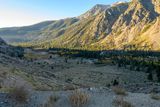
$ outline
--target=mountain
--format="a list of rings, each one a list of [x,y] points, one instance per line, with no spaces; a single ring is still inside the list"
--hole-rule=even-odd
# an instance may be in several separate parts
[[[54,22],[55,21],[48,21],[40,23],[34,25],[22,27],[18,27],[2,28],[0,30],[0,34],[3,39],[9,43],[15,42],[28,41],[30,40],[28,36],[29,36],[41,30],[42,30],[47,26]]]
[[[9,35],[13,37],[23,31],[24,32],[19,35],[27,40],[20,43],[17,45],[26,46],[32,46],[36,48],[64,48],[81,49],[94,50],[111,49],[122,50],[120,49],[139,50],[160,50],[160,33],[159,29],[160,25],[160,0],[133,0],[130,2],[119,2],[114,4],[110,6],[106,5],[95,5],[92,9],[81,15],[77,17],[48,22],[48,23],[40,27],[36,27],[32,26],[19,28],[10,28],[0,29],[0,36],[6,37]],[[9,33],[10,30],[17,33]],[[33,27],[34,29],[29,29]],[[29,30],[24,30],[28,28]]]
[[[78,18],[67,18],[69,19],[65,19],[54,21],[48,21],[39,23],[34,25],[22,27],[18,27],[2,28],[0,30],[0,37],[2,37],[7,43],[11,44],[15,43],[24,42],[33,41],[39,39],[37,40],[45,39],[46,36],[46,39],[49,39],[50,36],[52,38],[58,36],[58,35],[63,32],[58,30],[60,30],[66,27],[71,25],[79,20]],[[52,36],[53,35],[55,36]]]

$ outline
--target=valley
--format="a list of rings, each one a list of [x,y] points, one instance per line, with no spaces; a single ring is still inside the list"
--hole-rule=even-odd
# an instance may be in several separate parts
[[[20,76],[25,76],[27,80],[31,81],[31,83],[35,89],[45,88],[41,90],[63,90],[64,87],[65,89],[65,86],[72,86],[72,88],[91,87],[107,87],[112,85],[114,80],[115,80],[119,81],[121,85],[138,84],[141,80],[142,84],[148,81],[149,82],[147,78],[147,74],[140,72],[131,71],[126,69],[120,68],[117,67],[117,65],[105,64],[96,64],[98,61],[98,59],[75,58],[67,58],[63,56],[47,54],[47,52],[45,55],[38,56],[38,59],[32,55],[32,56],[31,60],[30,57],[26,55],[27,56],[24,57],[28,59],[16,60],[17,59],[8,58],[7,60],[1,56],[1,63],[2,61],[4,62],[0,64],[2,69],[7,69],[6,71],[12,72]],[[38,54],[39,55],[39,51],[38,53],[34,53],[36,57]]]
[[[107,95],[109,94],[111,98],[115,96],[110,89],[117,85],[121,87],[125,88],[125,90],[131,94],[128,95],[132,100],[130,101],[136,105],[140,105],[140,102],[136,103],[134,102],[131,95],[135,96],[135,101],[137,95],[141,97],[142,92],[147,99],[152,92],[160,93],[160,85],[156,80],[152,80],[152,81],[148,79],[148,74],[143,71],[133,70],[129,70],[131,69],[125,67],[121,67],[117,64],[112,62],[112,59],[106,59],[105,61],[100,58],[75,57],[74,55],[67,53],[75,53],[71,51],[53,50],[47,51],[49,50],[37,50],[26,48],[24,51],[24,56],[20,58],[7,55],[1,53],[0,58],[1,77],[0,78],[2,87],[0,90],[1,92],[5,93],[9,90],[15,87],[23,86],[29,90],[33,90],[30,91],[32,98],[42,95],[41,98],[48,98],[56,93],[57,96],[62,97],[60,101],[56,107],[65,107],[60,104],[62,103],[66,103],[68,107],[71,105],[65,101],[67,96],[71,94],[68,93],[72,93],[73,90],[80,89],[84,92],[90,93],[94,98],[91,102],[95,100],[99,94],[102,98],[102,95],[97,93],[103,93]],[[44,100],[40,103],[41,99],[32,99],[33,101],[37,101],[37,103],[31,103],[30,106],[36,107],[32,104],[37,104],[37,107],[42,103],[49,103]],[[149,103],[148,106],[142,101],[141,103],[146,107],[150,107],[152,105],[156,105],[159,103],[153,100],[153,104]],[[110,101],[108,102],[103,102],[100,107],[104,107],[105,103],[112,105]],[[8,100],[6,104],[10,107],[10,105],[16,105]],[[24,107],[29,106],[26,102]],[[96,102],[99,106],[99,104],[102,101]],[[2,107],[6,107],[4,102]],[[20,104],[20,107],[24,105]],[[62,92],[64,94],[59,94]],[[45,107],[50,107],[49,105]],[[141,106],[136,106],[139,107]]]
[[[28,26],[3,28],[0,28],[0,107],[160,107],[160,25],[160,0],[132,0],[127,2],[119,2],[109,5],[98,4],[83,14],[76,17],[72,17],[58,20],[46,21],[36,24]]]

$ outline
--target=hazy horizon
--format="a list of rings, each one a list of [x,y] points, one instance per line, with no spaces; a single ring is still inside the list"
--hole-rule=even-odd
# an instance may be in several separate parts
[[[80,15],[84,13],[88,10],[92,8],[94,5],[99,4],[106,4],[106,5],[121,1],[127,1],[125,0],[87,0],[89,1],[83,0],[76,0],[78,1],[72,0],[65,1],[63,0],[58,1],[48,0],[37,0],[39,1],[31,0],[1,0],[0,3],[0,24],[0,28],[7,27],[14,27],[25,26],[35,24],[43,21],[54,20],[62,19],[71,17],[75,17]]]

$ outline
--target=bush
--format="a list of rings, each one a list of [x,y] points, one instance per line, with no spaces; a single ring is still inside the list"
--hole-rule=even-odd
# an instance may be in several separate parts
[[[69,84],[65,86],[64,85],[63,90],[67,91],[70,90],[76,90],[77,88],[77,87],[71,84]]]
[[[156,93],[151,93],[150,97],[155,100],[160,100],[160,95],[154,94]]]
[[[126,91],[124,91],[126,90],[120,87],[113,87],[112,90],[113,90],[115,94],[120,95],[125,95],[123,96],[127,95]]]
[[[113,105],[117,106],[118,107],[134,107],[132,104],[124,100],[123,97],[117,97],[117,98],[113,100]]]
[[[89,99],[89,95],[85,93],[79,91],[75,91],[70,95],[69,99],[73,107],[81,107],[86,104],[88,103]]]
[[[119,84],[119,82],[115,79],[113,82],[113,86],[118,86]]]
[[[20,103],[23,103],[27,101],[29,94],[29,92],[24,88],[26,87],[17,87],[13,88],[13,89],[9,91],[9,96],[15,100]]]
[[[0,72],[0,77],[5,78],[6,78],[7,74],[7,72]]]
[[[148,80],[153,81],[153,77],[152,73],[149,73],[148,78],[147,76]]]
[[[55,103],[60,99],[58,98],[60,97],[51,95],[48,99],[46,103],[45,104],[40,106],[41,107],[54,107]]]

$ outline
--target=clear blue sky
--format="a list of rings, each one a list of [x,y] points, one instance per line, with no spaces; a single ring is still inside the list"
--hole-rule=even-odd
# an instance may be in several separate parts
[[[0,0],[0,27],[1,27],[20,26],[33,24],[39,22],[47,20],[53,20],[60,19],[64,18],[77,16],[85,12],[97,4],[111,4],[115,2],[122,1],[126,1],[124,0]]]

